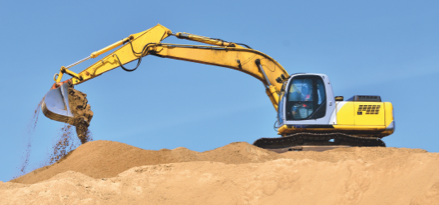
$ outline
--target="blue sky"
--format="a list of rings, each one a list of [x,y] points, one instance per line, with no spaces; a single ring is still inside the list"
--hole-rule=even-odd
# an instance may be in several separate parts
[[[348,98],[356,94],[380,95],[382,99],[393,103],[396,117],[396,133],[383,139],[389,147],[421,148],[433,152],[439,152],[439,140],[436,132],[439,97],[436,90],[439,73],[439,26],[438,1],[341,1],[116,1],[3,1],[0,7],[0,20],[1,62],[2,78],[0,82],[0,127],[2,131],[0,147],[0,181],[7,181],[17,174],[28,138],[32,139],[31,159],[28,171],[35,168],[45,160],[56,137],[63,124],[47,119],[41,114],[35,131],[31,137],[26,132],[26,128],[38,103],[53,84],[52,76],[61,68],[88,56],[92,52],[130,35],[147,29],[159,23],[176,32],[187,32],[246,44],[273,57],[291,74],[298,72],[325,73],[330,77],[335,94]],[[273,129],[276,113],[265,93],[262,83],[248,75],[230,69],[148,56],[143,61],[139,69],[130,74],[119,68],[75,88],[86,93],[95,115],[90,126],[94,139],[117,141],[145,149],[158,150],[164,148],[171,149],[183,147],[198,151],[210,150],[237,141],[252,142],[261,137],[277,137]],[[170,37],[163,42],[187,44],[191,42]],[[87,62],[71,69],[78,73],[93,62]]]

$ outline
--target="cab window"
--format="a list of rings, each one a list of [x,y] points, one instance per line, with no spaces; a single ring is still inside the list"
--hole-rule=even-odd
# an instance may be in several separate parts
[[[284,99],[286,98],[282,97],[280,103],[279,101],[278,110],[278,117],[277,115],[278,121],[278,125],[280,125],[284,123],[283,120],[283,112],[284,108],[283,110],[284,105],[283,105],[285,100]]]
[[[325,116],[326,109],[326,96],[324,84],[322,79],[318,76],[297,76],[292,79],[289,86],[287,99],[286,106],[286,116],[287,120],[296,120],[317,119]]]

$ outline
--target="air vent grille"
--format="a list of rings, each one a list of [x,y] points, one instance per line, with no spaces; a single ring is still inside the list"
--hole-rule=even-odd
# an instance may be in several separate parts
[[[379,114],[380,109],[381,105],[359,105],[358,112],[359,113],[365,112],[365,114],[368,114],[375,115]]]
[[[350,101],[354,101],[371,102],[381,102],[381,98],[380,96],[364,95],[356,95],[347,100]]]

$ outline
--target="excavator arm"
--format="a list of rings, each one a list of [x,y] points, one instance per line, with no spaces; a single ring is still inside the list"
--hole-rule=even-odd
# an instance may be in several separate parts
[[[153,45],[159,44],[164,39],[173,33],[161,24],[142,32],[130,35],[130,36],[117,42],[98,51],[94,52],[88,57],[66,67],[61,67],[60,72],[54,76],[54,80],[58,83],[60,83],[64,73],[68,74],[72,77],[71,81],[74,85],[79,84],[96,77],[104,73],[133,61],[140,59],[148,53],[142,50],[147,50]],[[103,58],[79,73],[75,73],[68,69],[89,59],[97,57],[121,45],[121,47]],[[135,52],[140,50],[140,54]]]
[[[134,34],[113,44],[93,53],[88,57],[66,67],[61,67],[60,72],[54,75],[54,79],[56,82],[43,101],[43,113],[48,117],[57,121],[67,122],[72,115],[69,108],[67,93],[67,85],[62,86],[67,82],[74,85],[85,82],[113,69],[120,67],[127,71],[133,71],[140,65],[142,58],[148,55],[152,55],[162,57],[230,68],[236,70],[246,73],[261,81],[266,88],[266,92],[276,110],[279,102],[279,96],[281,92],[283,84],[289,75],[281,65],[268,55],[248,47],[244,45],[196,35],[184,33],[172,33],[169,29],[159,24],[158,25],[145,31]],[[72,67],[89,59],[93,58],[118,47],[120,47],[92,65],[78,73],[68,70]],[[209,46],[203,45],[192,45],[170,44],[160,42],[171,35],[183,39],[209,44]],[[138,60],[137,66],[133,69],[125,68],[123,65]],[[73,77],[63,82],[60,81],[65,73]]]

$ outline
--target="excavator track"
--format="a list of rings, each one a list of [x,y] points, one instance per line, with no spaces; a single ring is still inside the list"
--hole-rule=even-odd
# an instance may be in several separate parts
[[[344,134],[346,133],[294,133],[296,134],[291,134],[284,137],[276,138],[261,138],[256,141],[252,144],[261,148],[276,152],[281,153],[289,151],[323,151],[343,147],[386,147],[385,143],[378,138],[374,137],[366,137]]]

